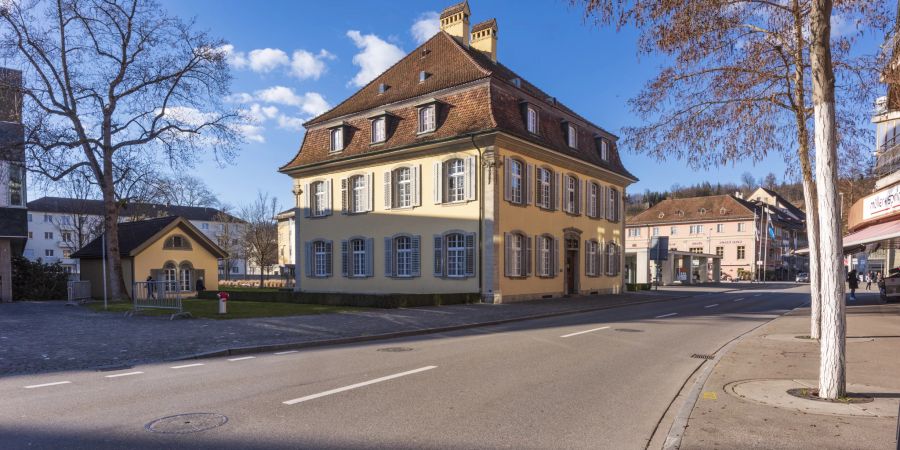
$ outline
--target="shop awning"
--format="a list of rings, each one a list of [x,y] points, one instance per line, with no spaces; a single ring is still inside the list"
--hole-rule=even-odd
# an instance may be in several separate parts
[[[870,244],[886,241],[884,246],[891,246],[890,241],[894,239],[900,238],[900,220],[893,221],[879,224],[867,227],[859,231],[847,235],[843,237],[843,245],[844,253],[852,253],[856,251],[860,251]],[[809,254],[809,249],[807,248],[796,250],[796,254]]]

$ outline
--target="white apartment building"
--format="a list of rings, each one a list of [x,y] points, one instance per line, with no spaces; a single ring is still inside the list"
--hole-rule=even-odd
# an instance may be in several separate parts
[[[92,200],[56,197],[43,197],[28,203],[27,226],[28,238],[23,255],[32,260],[41,260],[46,263],[60,262],[66,270],[73,273],[80,272],[79,261],[69,256],[95,238],[102,230],[103,204],[101,200]],[[132,204],[122,208],[120,218],[123,222],[163,216],[181,216],[189,221],[208,237],[225,249],[238,246],[243,227],[240,220],[214,208],[151,204]],[[233,276],[239,278],[248,274],[247,262],[242,259],[219,260],[219,275],[221,280]]]

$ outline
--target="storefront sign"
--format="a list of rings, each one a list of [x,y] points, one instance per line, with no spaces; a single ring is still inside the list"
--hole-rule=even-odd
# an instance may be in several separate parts
[[[863,208],[863,220],[867,220],[884,216],[900,211],[900,185],[896,185],[886,189],[875,193],[865,198]]]

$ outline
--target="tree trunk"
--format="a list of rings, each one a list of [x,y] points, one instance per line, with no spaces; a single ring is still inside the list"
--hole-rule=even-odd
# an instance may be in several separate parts
[[[821,277],[821,301],[822,313],[820,351],[819,396],[826,399],[837,399],[846,395],[845,362],[845,331],[844,276],[840,214],[838,210],[835,93],[835,77],[831,59],[830,38],[830,22],[832,11],[832,0],[814,0],[812,4],[810,54],[812,73],[815,142],[816,146],[816,172],[820,223]]]
[[[106,270],[107,280],[106,278],[108,298],[114,301],[127,299],[127,292],[124,284],[118,236],[118,221],[119,213],[112,181],[112,175],[107,175],[103,178],[109,178],[108,182],[102,189],[104,208],[104,238],[106,242],[106,259],[107,265]]]

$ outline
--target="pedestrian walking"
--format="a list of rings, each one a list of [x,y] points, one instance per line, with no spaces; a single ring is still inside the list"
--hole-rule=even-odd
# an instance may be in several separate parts
[[[205,291],[205,285],[202,277],[201,277],[197,279],[196,284],[196,292],[199,293],[203,291]]]
[[[855,291],[859,286],[859,282],[858,275],[856,270],[851,270],[848,274],[847,278],[848,286],[850,290],[850,296],[849,301],[856,301]]]
[[[147,295],[149,299],[150,298],[155,299],[154,286],[154,280],[151,275],[147,277],[146,282]]]
[[[866,290],[869,291],[871,287],[874,276],[874,273],[870,272],[866,274]]]

